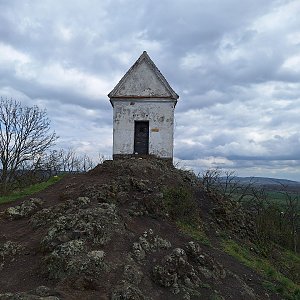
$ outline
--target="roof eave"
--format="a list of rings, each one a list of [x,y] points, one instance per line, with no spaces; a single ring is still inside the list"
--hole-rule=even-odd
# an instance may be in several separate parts
[[[134,96],[130,97],[125,96],[127,97],[111,97],[110,100],[109,100],[113,108],[114,106],[114,102],[117,101],[125,101],[140,100],[144,99],[150,101],[152,101],[151,100],[155,102],[154,98],[155,99],[158,99],[165,100],[165,102],[174,102],[175,104],[176,105],[178,101],[178,98],[175,99],[170,97],[138,97]],[[163,100],[162,102],[164,102]]]

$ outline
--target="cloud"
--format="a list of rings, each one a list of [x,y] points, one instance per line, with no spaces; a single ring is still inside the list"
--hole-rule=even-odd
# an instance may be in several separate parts
[[[48,0],[47,1],[0,1],[0,95],[16,98],[26,105],[36,104],[47,109],[52,125],[61,137],[58,146],[66,147],[71,145],[83,152],[97,155],[98,149],[106,155],[111,155],[112,141],[112,111],[107,95],[145,49],[180,97],[176,108],[175,155],[189,166],[199,167],[222,166],[236,169],[242,174],[270,174],[300,179],[299,169],[300,95],[299,75],[300,71],[299,47],[300,43],[300,5],[298,0],[273,1],[203,0],[172,1],[164,0],[153,5],[153,1],[122,0],[112,1],[80,0],[55,2]]]

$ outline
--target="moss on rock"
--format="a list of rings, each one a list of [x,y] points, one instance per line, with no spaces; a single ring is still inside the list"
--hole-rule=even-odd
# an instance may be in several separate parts
[[[124,223],[117,212],[116,206],[114,204],[100,203],[98,205],[92,208],[80,209],[74,209],[66,212],[58,218],[54,220],[42,241],[43,250],[51,250],[61,243],[75,239],[81,239],[85,241],[88,241],[94,245],[104,245],[109,242],[114,234],[124,232]]]
[[[137,286],[131,284],[126,281],[122,281],[121,283],[114,288],[111,296],[111,300],[147,300],[152,299],[147,297],[146,297]]]
[[[42,200],[38,198],[30,198],[29,200],[25,200],[21,205],[16,206],[7,208],[5,212],[5,215],[9,218],[14,219],[18,219],[31,216],[33,214],[37,211],[40,210],[43,203],[43,200]]]
[[[0,241],[0,270],[3,269],[4,265],[8,262],[10,262],[14,261],[16,256],[20,254],[24,248],[22,245],[15,242],[9,241],[2,243]]]
[[[171,247],[171,243],[168,241],[162,238],[157,235],[154,235],[154,233],[152,229],[148,229],[150,230],[144,232],[142,236],[140,236],[138,242],[134,243],[132,248],[133,256],[135,259],[140,260],[144,259],[146,255],[146,253],[153,252],[154,252],[160,249],[167,249]]]

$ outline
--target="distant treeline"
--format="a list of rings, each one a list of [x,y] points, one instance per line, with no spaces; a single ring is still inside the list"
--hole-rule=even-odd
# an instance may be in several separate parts
[[[6,184],[5,191],[4,189],[0,190],[0,195],[9,193],[12,189],[19,189],[39,182],[46,181],[53,176],[69,173],[77,173],[86,172],[93,168],[98,164],[104,161],[104,156],[99,154],[97,158],[93,159],[86,154],[82,155],[77,154],[74,149],[69,148],[69,149],[52,150],[44,154],[22,164],[16,169],[10,179]],[[3,170],[0,168],[0,178],[2,178]],[[2,183],[0,180],[0,187]]]

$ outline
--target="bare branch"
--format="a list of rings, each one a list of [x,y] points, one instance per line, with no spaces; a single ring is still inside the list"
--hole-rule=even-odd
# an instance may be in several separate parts
[[[37,106],[29,107],[24,107],[17,101],[5,98],[0,98],[0,160],[2,172],[0,178],[3,188],[6,189],[8,183],[12,181],[18,169],[27,162],[33,160],[38,156],[40,156],[48,149],[52,146],[57,138],[55,132],[50,133],[50,123],[45,110],[41,110]]]

